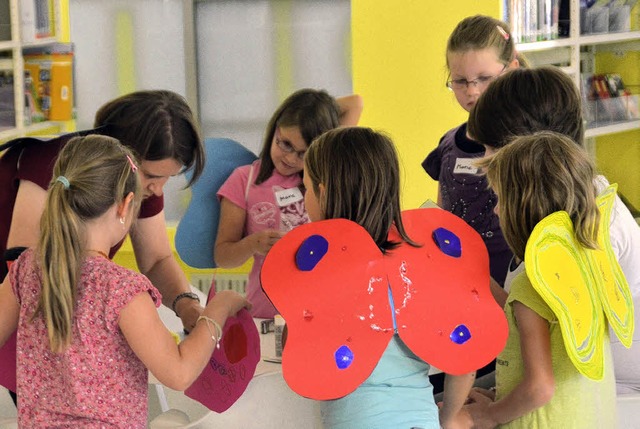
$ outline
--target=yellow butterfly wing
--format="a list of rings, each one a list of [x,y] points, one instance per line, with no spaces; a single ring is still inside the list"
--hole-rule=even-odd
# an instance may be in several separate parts
[[[598,292],[588,260],[583,249],[575,239],[572,221],[566,212],[557,212],[548,216],[536,225],[527,243],[525,254],[525,264],[527,275],[535,289],[550,307],[558,319],[568,356],[579,371],[590,379],[599,380],[603,378],[604,356],[603,343],[605,328],[605,321]]]
[[[632,296],[626,279],[611,245],[609,228],[612,210],[615,199],[617,186],[615,184],[610,186],[598,197],[597,202],[601,215],[598,233],[599,250],[585,250],[587,257],[590,261],[590,265],[594,271],[593,275],[598,286],[597,290],[601,300],[603,309],[609,323],[615,333],[622,343],[629,349],[633,340],[634,324],[634,312]]]

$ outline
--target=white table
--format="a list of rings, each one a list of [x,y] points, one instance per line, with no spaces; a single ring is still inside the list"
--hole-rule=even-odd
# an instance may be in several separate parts
[[[262,358],[258,364],[255,375],[240,399],[225,412],[220,414],[211,411],[199,403],[187,397],[182,393],[163,386],[150,374],[149,405],[149,420],[151,429],[166,428],[222,428],[226,429],[256,427],[263,429],[276,429],[299,428],[322,429],[318,402],[301,397],[293,392],[286,384],[282,376],[281,364],[265,362],[263,358],[271,358],[275,356],[275,336],[272,332],[267,334],[260,334]],[[180,321],[168,308],[162,307],[158,310],[162,319],[170,330],[179,332],[183,329]],[[255,319],[259,331],[260,319]]]

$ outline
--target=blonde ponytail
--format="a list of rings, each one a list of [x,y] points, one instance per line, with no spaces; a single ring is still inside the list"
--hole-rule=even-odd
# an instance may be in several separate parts
[[[73,335],[73,318],[77,293],[77,287],[86,250],[85,222],[99,217],[115,204],[121,202],[129,193],[134,192],[134,211],[139,207],[140,189],[137,176],[129,159],[135,159],[131,151],[111,137],[91,135],[71,139],[62,150],[55,165],[53,179],[49,188],[45,208],[41,218],[37,258],[41,275],[42,293],[33,319],[42,314],[46,324],[51,351],[62,352],[71,344]]]

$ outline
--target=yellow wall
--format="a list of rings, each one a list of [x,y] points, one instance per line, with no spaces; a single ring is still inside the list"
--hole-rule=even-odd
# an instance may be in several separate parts
[[[618,192],[627,199],[636,210],[640,210],[640,168],[637,167],[640,160],[640,130],[635,130],[630,132],[620,133],[596,138],[596,157],[599,170],[613,183],[619,183]],[[596,73],[604,73],[617,72],[621,74],[623,80],[627,85],[639,82],[640,76],[640,70],[638,66],[640,62],[640,52],[630,52],[623,55],[608,53],[598,54],[596,62]],[[638,87],[630,86],[632,92],[638,93]]]
[[[480,13],[500,18],[500,1],[472,0],[406,0],[399,2],[388,1],[352,0],[352,32],[353,78],[354,91],[364,97],[365,106],[360,125],[386,131],[395,141],[405,173],[402,204],[405,209],[417,207],[428,198],[435,200],[437,193],[437,183],[430,179],[420,165],[425,156],[437,145],[440,138],[446,131],[465,121],[468,115],[457,103],[454,96],[445,86],[447,75],[445,60],[446,40],[457,23],[466,16]]]

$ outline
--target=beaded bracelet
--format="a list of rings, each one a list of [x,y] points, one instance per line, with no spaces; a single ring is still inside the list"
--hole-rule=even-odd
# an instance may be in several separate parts
[[[177,317],[181,317],[177,314],[176,307],[178,301],[183,298],[188,298],[193,300],[197,300],[199,304],[201,302],[199,297],[196,293],[192,292],[183,292],[176,296],[176,297],[173,302],[171,307],[173,312],[175,313]]]
[[[208,329],[212,339],[219,350],[220,347],[220,343],[222,339],[222,329],[218,323],[214,320],[206,316],[202,315],[198,317],[198,318],[196,323],[203,320],[207,323],[207,329]],[[217,336],[211,330],[209,323],[213,325],[216,330]]]

